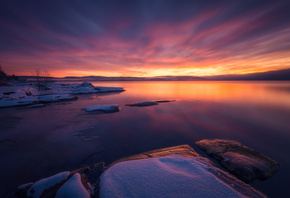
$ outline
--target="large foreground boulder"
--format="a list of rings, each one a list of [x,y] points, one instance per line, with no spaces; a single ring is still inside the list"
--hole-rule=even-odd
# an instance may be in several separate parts
[[[279,170],[279,164],[273,160],[258,152],[252,149],[247,147],[236,141],[230,140],[224,140],[216,139],[210,140],[206,139],[196,142],[196,143],[200,149],[204,151],[210,156],[214,158],[219,162],[231,173],[235,175],[239,178],[246,182],[250,182],[256,179],[264,180],[270,177],[274,174]]]
[[[115,162],[108,166],[104,172],[104,163],[99,163],[73,171],[59,173],[53,176],[42,179],[34,183],[30,183],[19,186],[17,193],[18,197],[32,197],[36,198],[61,197],[73,198],[106,197],[267,197],[267,196],[245,183],[214,165],[209,159],[202,157],[198,154],[188,145],[177,146],[155,150],[124,158]]]
[[[179,146],[155,150],[119,160],[108,167],[101,176],[100,181],[100,198],[115,197],[267,197],[249,185],[221,170],[206,158],[202,157],[198,154],[188,145]]]

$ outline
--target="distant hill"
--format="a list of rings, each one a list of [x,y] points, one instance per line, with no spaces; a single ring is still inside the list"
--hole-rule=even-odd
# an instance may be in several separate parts
[[[289,69],[285,69],[272,71],[257,73],[246,74],[236,75],[224,75],[212,76],[204,77],[205,80],[290,80],[290,67]]]
[[[220,81],[224,80],[229,81],[241,81],[246,80],[250,81],[259,80],[266,80],[264,81],[273,80],[290,80],[290,67],[289,69],[285,69],[265,72],[257,73],[246,74],[228,75],[206,76],[201,77],[197,76],[169,76],[147,77],[115,77],[93,76],[88,76],[78,77],[70,76],[62,78],[59,78],[49,77],[50,80],[61,81],[217,81],[215,80]],[[26,78],[30,80],[34,79],[36,77],[30,76],[21,76],[22,78]],[[46,77],[41,77],[44,78]]]

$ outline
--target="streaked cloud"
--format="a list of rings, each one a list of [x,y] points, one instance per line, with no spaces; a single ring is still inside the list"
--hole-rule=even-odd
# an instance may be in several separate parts
[[[9,74],[30,75],[34,69],[45,69],[55,76],[85,75],[126,76],[194,75],[210,75],[240,73],[247,73],[280,69],[290,67],[290,24],[289,1],[209,1],[205,2],[199,1],[76,1],[51,1],[47,2],[35,1],[26,2],[20,1],[1,1],[0,6],[1,28],[0,35],[0,61]]]

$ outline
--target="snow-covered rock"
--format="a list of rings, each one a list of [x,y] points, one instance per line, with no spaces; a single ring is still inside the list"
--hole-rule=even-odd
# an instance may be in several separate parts
[[[26,188],[31,186],[33,183],[34,182],[28,182],[30,183],[23,184],[17,187],[18,190],[26,189]]]
[[[60,183],[66,180],[70,174],[70,172],[66,171],[67,172],[62,172],[47,178],[42,179],[33,184],[27,192],[27,196],[30,197],[28,196],[35,198],[39,198],[45,190],[47,190]]]
[[[120,109],[119,105],[115,104],[110,104],[112,105],[96,105],[87,107],[82,110],[84,110],[88,112],[97,111],[107,113],[117,112],[121,110]]]
[[[196,142],[197,145],[210,156],[214,158],[220,162],[223,166],[233,174],[244,181],[249,182],[253,181],[255,179],[259,179],[263,180],[269,178],[279,170],[279,164],[273,160],[258,152],[254,150],[243,145],[239,142],[231,140],[222,140],[218,139],[208,140],[207,139]]]
[[[1,99],[0,102],[0,108],[9,107],[25,106],[35,104],[33,103],[37,102],[37,99],[33,97],[26,97],[26,98],[10,99]]]
[[[208,164],[199,158],[186,157],[181,155],[172,155],[163,157],[134,160],[117,163],[112,166],[103,173],[100,179],[100,198],[115,197],[246,197],[243,194],[235,190],[232,186],[227,184],[212,173],[212,171],[220,171],[219,169]]]
[[[83,83],[74,88],[71,92],[71,94],[83,94],[92,93],[96,93],[97,91],[95,87],[90,83],[86,82],[83,82]]]
[[[68,197],[73,198],[97,196],[104,197],[267,197],[249,185],[241,181],[235,177],[223,171],[217,167],[208,159],[201,156],[197,153],[189,145],[182,145],[172,147],[154,150],[121,159],[108,166],[103,173],[104,163],[102,162],[86,167],[81,168],[72,172],[64,172],[38,181],[33,184],[31,183],[25,184],[18,187],[17,195],[23,197]],[[95,190],[93,185],[99,184],[99,176],[102,172],[100,183],[100,194],[97,187],[96,195],[93,194]]]
[[[99,93],[114,92],[121,92],[125,91],[123,88],[119,87],[102,87],[96,86],[98,87],[95,87],[97,92]]]
[[[81,179],[81,175],[79,173],[75,173],[66,183],[62,185],[60,189],[57,191],[56,198],[90,198],[90,194],[87,189],[83,186]]]
[[[128,104],[124,105],[127,106],[133,106],[142,107],[149,106],[158,105],[159,103],[163,103],[172,102],[176,100],[157,100],[155,101],[145,101],[136,103]]]
[[[2,98],[15,99],[23,98],[29,96],[37,94],[38,92],[35,88],[31,87],[1,87],[0,92],[0,94]]]
[[[30,87],[25,86],[23,87],[4,87],[6,88],[1,87],[0,92],[3,98],[15,99],[27,97],[27,96],[31,96],[39,93],[36,88]]]
[[[129,197],[228,197],[232,193],[237,196],[232,197],[267,197],[262,193],[233,176],[217,167],[208,159],[201,156],[197,153],[188,145],[177,146],[159,149],[124,158],[112,163],[107,168],[101,177],[100,184],[100,193],[101,197],[122,197],[126,194]],[[196,183],[200,188],[195,187]]]
[[[27,108],[31,108],[44,107],[46,105],[42,104],[37,104],[33,105],[27,106]]]
[[[28,83],[17,84],[14,86],[4,87],[0,87],[0,108],[6,107],[23,106],[32,105],[30,104],[38,103],[55,102],[67,100],[73,100],[78,98],[68,94],[72,94],[74,95],[79,94],[94,93],[117,92],[124,91],[124,89],[119,87],[94,87],[91,83],[85,82],[81,84],[69,84],[53,83],[49,83],[46,85],[47,89],[38,91],[35,85],[27,84]]]
[[[165,100],[157,100],[154,102],[161,103],[174,102],[176,100],[171,99],[167,99]]]
[[[44,103],[51,102],[56,102],[70,100],[74,100],[78,99],[77,97],[69,94],[62,94],[60,95],[47,95],[39,96],[38,98],[38,102]]]
[[[129,104],[124,105],[127,106],[136,106],[140,107],[149,106],[158,105],[158,103],[153,101],[144,101],[142,102],[135,103]]]

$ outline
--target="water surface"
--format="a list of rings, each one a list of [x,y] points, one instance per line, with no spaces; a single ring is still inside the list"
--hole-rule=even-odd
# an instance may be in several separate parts
[[[188,144],[201,154],[205,156],[195,145],[196,141],[207,138],[223,138],[236,140],[268,156],[281,164],[280,171],[271,178],[265,181],[257,181],[251,184],[272,197],[290,197],[290,191],[288,181],[290,162],[289,156],[290,150],[290,82],[262,82],[257,82],[92,82],[96,86],[115,86],[124,87],[127,91],[120,93],[79,95],[79,100],[67,102],[53,103],[42,108],[28,109],[24,107],[0,109],[0,158],[1,162],[0,167],[1,174],[0,179],[1,192],[0,197],[5,196],[13,192],[18,185],[42,178],[64,170],[73,170],[82,166],[101,161],[108,163],[123,157],[154,149],[183,144]],[[99,114],[83,112],[82,108],[98,104],[119,104],[122,108],[120,112],[109,114]],[[129,103],[163,99],[176,99],[176,101],[148,107],[128,107],[123,105]]]

